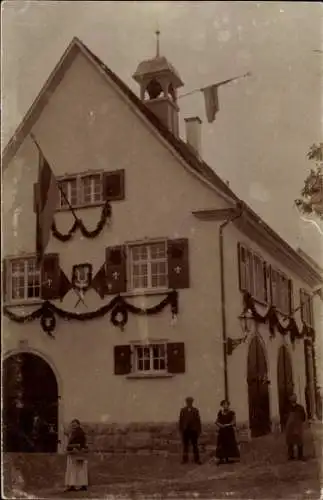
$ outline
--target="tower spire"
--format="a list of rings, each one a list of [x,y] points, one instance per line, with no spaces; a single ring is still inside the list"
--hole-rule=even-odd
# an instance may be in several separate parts
[[[156,57],[159,57],[160,55],[160,41],[159,37],[160,35],[160,31],[157,27],[156,33],[155,31],[156,37]]]

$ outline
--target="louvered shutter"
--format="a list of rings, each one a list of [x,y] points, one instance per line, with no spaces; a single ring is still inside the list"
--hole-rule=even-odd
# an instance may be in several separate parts
[[[291,314],[292,314],[293,308],[293,283],[291,279],[289,279],[288,282],[288,313]]]
[[[126,375],[130,373],[132,368],[131,365],[131,347],[128,345],[119,345],[114,347],[114,375]]]
[[[267,273],[267,266],[266,262],[263,262],[263,266],[264,286],[264,302],[267,303],[268,301],[268,290]]]
[[[103,186],[104,198],[107,200],[123,200],[125,196],[125,174],[124,170],[116,170],[118,171],[105,172],[103,178]]]
[[[106,263],[104,263],[93,278],[91,283],[91,287],[96,290],[96,291],[102,299],[103,299],[106,293]]]
[[[246,250],[244,246],[240,243],[239,242],[237,246],[238,254],[238,267],[239,285],[239,289],[242,291],[248,291],[246,284],[246,258],[247,260]]]
[[[2,297],[4,302],[6,302],[8,300],[7,285],[7,262],[8,261],[4,260],[2,262],[2,285],[3,289],[2,291],[3,297]]]
[[[59,255],[57,254],[46,254],[43,261],[42,265],[41,274],[41,298],[45,300],[52,300],[60,298],[60,278]]]
[[[188,239],[184,238],[182,239],[168,240],[168,247],[167,251],[168,257],[168,280],[169,288],[174,289],[180,289],[189,288],[189,260]]]
[[[127,288],[126,263],[126,247],[122,246],[117,246],[113,247],[108,247],[106,250],[106,294],[115,294],[119,293],[126,292]]]
[[[169,373],[176,374],[181,373],[185,373],[185,345],[182,341],[177,343],[167,343],[167,369]]]
[[[304,305],[305,298],[304,297],[304,293],[303,289],[300,289],[300,306],[301,320],[304,324],[305,317],[304,310],[305,303]]]

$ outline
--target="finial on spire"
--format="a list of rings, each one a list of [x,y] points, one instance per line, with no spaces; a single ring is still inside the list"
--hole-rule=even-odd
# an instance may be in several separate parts
[[[159,57],[160,55],[160,39],[159,41],[160,32],[158,28],[157,29],[155,33],[156,35],[156,57]]]

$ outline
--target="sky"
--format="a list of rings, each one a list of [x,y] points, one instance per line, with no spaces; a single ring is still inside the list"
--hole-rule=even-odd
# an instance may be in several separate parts
[[[2,2],[2,148],[14,132],[64,51],[74,36],[78,37],[139,95],[139,89],[132,76],[139,62],[156,54],[155,30],[160,29],[160,50],[177,69],[185,85],[179,92],[184,93],[250,71],[250,77],[222,87],[219,92],[220,110],[214,123],[208,124],[205,115],[203,96],[200,91],[179,100],[182,124],[185,117],[198,115],[202,120],[202,156],[221,177],[228,182],[237,195],[243,199],[274,229],[295,248],[300,247],[323,266],[323,225],[301,220],[293,201],[298,197],[311,164],[305,156],[312,143],[323,141],[323,53],[313,51],[323,49],[323,7],[320,3],[292,2],[220,2],[206,1],[133,2],[81,1],[12,1]]]

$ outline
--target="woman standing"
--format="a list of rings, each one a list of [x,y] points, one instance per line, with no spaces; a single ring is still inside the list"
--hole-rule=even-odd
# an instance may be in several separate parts
[[[224,399],[221,403],[221,408],[218,414],[216,422],[218,429],[217,445],[216,452],[216,456],[219,460],[218,465],[225,462],[229,463],[231,459],[239,460],[240,454],[236,440],[235,432],[235,428],[236,424],[235,415],[234,411],[230,410],[230,402]]]
[[[74,419],[71,423],[71,431],[69,437],[67,448],[67,464],[65,477],[66,491],[76,491],[77,488],[83,491],[86,491],[88,486],[88,467],[87,460],[84,455],[87,451],[86,437],[78,419]]]

